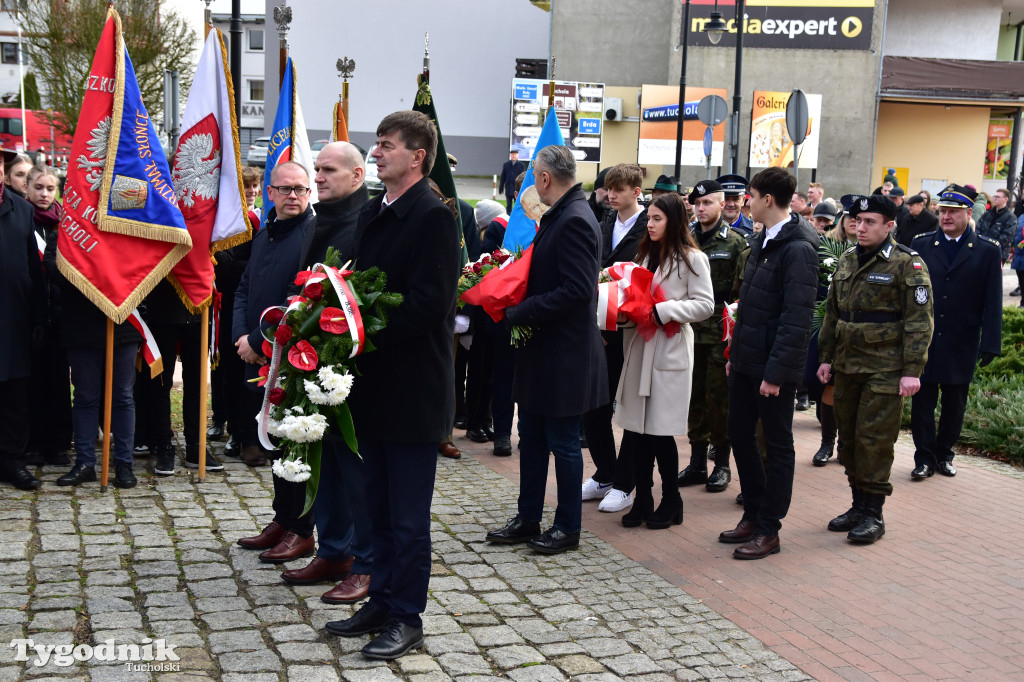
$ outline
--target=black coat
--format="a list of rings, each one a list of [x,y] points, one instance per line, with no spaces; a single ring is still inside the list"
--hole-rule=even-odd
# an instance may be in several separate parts
[[[465,240],[469,261],[476,261],[481,256],[481,240],[478,225],[475,216],[475,212],[472,206],[466,201],[459,199],[458,202],[462,224],[463,234]]]
[[[632,262],[636,257],[640,243],[647,231],[648,214],[646,208],[642,208],[636,222],[618,244],[613,249],[613,233],[618,214],[614,211],[610,212],[600,224],[601,238],[601,268],[607,268],[617,262]]]
[[[494,219],[487,227],[483,236],[481,243],[481,253],[491,253],[495,250],[502,247],[507,226],[507,218],[504,223]]]
[[[361,271],[376,266],[387,274],[387,290],[404,295],[403,305],[391,311],[389,325],[372,339],[376,349],[357,358],[359,373],[349,400],[359,438],[396,442],[439,442],[448,435],[454,408],[454,323],[461,254],[457,226],[452,212],[434,195],[424,177],[381,212],[383,193],[367,202],[360,216],[355,251],[356,265]]]
[[[0,292],[0,364],[0,382],[30,376],[33,327],[45,327],[47,319],[47,295],[44,275],[34,231],[34,212],[31,205],[6,188],[0,206]]]
[[[526,296],[520,304],[505,310],[508,323],[533,327],[533,336],[517,348],[513,397],[522,409],[547,417],[566,417],[579,415],[609,402],[606,361],[596,320],[597,288],[601,246],[600,229],[580,187],[576,185],[558,200],[542,217],[540,227],[533,240],[533,253]]]
[[[1015,233],[1017,220],[1008,206],[999,211],[993,207],[988,209],[977,221],[976,229],[978,234],[991,239],[999,244],[1001,251],[1001,260],[1007,260],[1014,245],[1012,241]]]
[[[292,219],[278,221],[276,217],[276,209],[271,209],[266,225],[253,237],[251,256],[235,293],[232,317],[232,339],[236,342],[243,335],[248,337],[248,342],[255,353],[262,353],[263,337],[260,328],[260,316],[266,308],[285,304],[289,285],[293,283],[296,273],[303,268],[300,259],[302,246],[308,232],[312,230],[316,217],[308,206],[304,214]],[[246,379],[257,377],[259,366],[246,363]],[[246,384],[253,390],[257,390],[256,383]]]
[[[504,193],[507,197],[515,195],[515,182],[517,177],[522,173],[526,171],[526,165],[521,161],[514,162],[510,159],[503,164],[501,175],[500,177],[498,191]]]
[[[359,216],[363,207],[370,198],[365,185],[361,185],[353,193],[339,200],[318,202],[314,207],[316,218],[315,228],[308,232],[303,244],[301,261],[306,269],[325,260],[328,247],[332,246],[340,252],[343,263],[352,258],[357,227]]]
[[[1001,249],[989,240],[980,237],[969,227],[961,238],[962,244],[951,264],[941,242],[945,237],[940,230],[914,239],[912,247],[920,254],[926,265],[931,279],[934,308],[934,331],[921,381],[944,384],[968,384],[972,379],[980,351],[999,355],[1001,348],[1002,295]]]
[[[815,229],[800,216],[793,215],[776,236],[763,247],[767,229],[761,231],[750,242],[751,246],[739,295],[739,304],[730,352],[731,369],[776,385],[796,383],[802,381],[806,362],[812,315],[817,291],[819,266],[818,254],[819,237]]]
[[[918,217],[908,214],[899,220],[893,234],[895,241],[904,246],[910,247],[914,238],[926,232],[933,232],[938,226],[938,219],[934,214],[927,210],[922,210]]]

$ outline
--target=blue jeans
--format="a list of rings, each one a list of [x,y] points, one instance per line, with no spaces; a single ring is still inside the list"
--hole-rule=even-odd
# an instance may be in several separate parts
[[[369,595],[372,602],[390,611],[391,617],[414,627],[422,627],[421,613],[425,610],[431,565],[430,512],[436,470],[438,442],[414,443],[398,443],[361,439],[358,446],[365,461],[367,511],[370,516],[373,558]]]
[[[519,408],[519,431],[521,448],[519,514],[524,521],[541,521],[548,470],[548,452],[554,453],[558,503],[555,512],[553,527],[566,533],[580,532],[581,527],[583,462],[580,441],[580,416],[564,417],[545,417]]]
[[[72,419],[75,445],[76,465],[91,467],[96,465],[96,436],[102,413],[101,399],[104,381],[105,353],[104,349],[82,348],[69,348],[68,355],[74,392]],[[111,402],[112,461],[116,464],[125,463],[131,465],[135,425],[135,405],[133,395],[135,376],[135,361],[138,351],[138,345],[134,343],[115,345],[113,352],[113,368]]]
[[[313,514],[318,535],[318,556],[325,559],[341,561],[351,555],[355,558],[350,572],[363,575],[371,574],[372,552],[371,520],[366,505],[365,476],[365,462],[349,449],[340,435],[328,434],[323,441],[319,487],[313,510]]]

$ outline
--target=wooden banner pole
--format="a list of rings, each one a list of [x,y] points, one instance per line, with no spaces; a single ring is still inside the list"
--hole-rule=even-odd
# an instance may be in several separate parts
[[[101,463],[101,493],[106,493],[108,485],[111,436],[112,385],[114,337],[114,321],[107,317],[106,336],[103,419],[103,433]]]
[[[201,335],[199,361],[200,365],[199,398],[199,442],[198,447],[199,479],[201,483],[205,481],[206,473],[207,433],[207,404],[209,361],[209,305],[201,311]]]

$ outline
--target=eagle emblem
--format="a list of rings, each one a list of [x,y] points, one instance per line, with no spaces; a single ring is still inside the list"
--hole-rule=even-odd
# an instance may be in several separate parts
[[[868,198],[862,198],[860,201],[860,208],[862,211],[867,210],[869,202]]]
[[[924,305],[928,302],[929,298],[929,294],[927,288],[923,286],[918,286],[915,290],[914,294],[916,303],[920,305]]]
[[[698,193],[702,195],[706,193],[706,189],[703,185],[698,185],[697,188]]]
[[[78,169],[86,172],[84,178],[90,185],[90,191],[99,191],[104,173],[109,142],[112,119],[108,116],[98,123],[96,127],[91,131],[89,140],[86,144],[89,152],[89,156],[79,155],[77,161]]]
[[[196,218],[195,211],[203,213],[214,205],[219,195],[222,161],[221,140],[216,120],[211,113],[189,128],[181,139],[176,151],[174,165],[171,175],[176,197],[187,219]]]

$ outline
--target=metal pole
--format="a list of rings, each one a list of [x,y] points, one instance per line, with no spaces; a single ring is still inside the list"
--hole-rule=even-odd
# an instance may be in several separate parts
[[[17,26],[18,38],[18,56],[20,80],[20,90],[22,133],[23,151],[28,152],[27,138],[27,134],[24,78],[24,64],[21,26],[19,21]]]
[[[683,23],[680,35],[682,43],[682,51],[678,101],[677,133],[674,168],[675,176],[679,180],[681,173],[681,150],[683,134],[683,122],[685,103],[688,36],[691,0],[685,0]]]
[[[231,19],[229,31],[231,40],[230,55],[230,68],[234,90],[234,105],[236,113],[236,120],[241,121],[241,96],[242,82],[241,78],[242,44],[242,26],[240,14],[240,0],[232,0]]]
[[[729,172],[736,173],[738,169],[739,135],[739,115],[742,97],[741,88],[745,11],[745,0],[737,0],[736,11],[737,36],[732,119],[732,130]]]
[[[1022,122],[1022,109],[1018,108],[1014,114],[1010,157],[1010,161],[1007,178],[1007,188],[1011,193],[1011,198],[1013,198],[1013,194],[1020,170],[1018,163],[1018,159],[1021,152]],[[1018,200],[1022,197],[1017,196]]]

